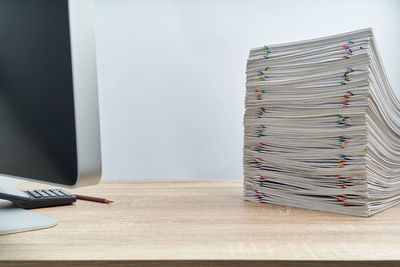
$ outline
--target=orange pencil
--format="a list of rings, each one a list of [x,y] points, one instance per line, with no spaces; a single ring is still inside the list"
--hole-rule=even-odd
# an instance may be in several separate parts
[[[89,201],[104,203],[111,203],[114,201],[106,199],[94,197],[82,195],[74,194],[77,199]]]

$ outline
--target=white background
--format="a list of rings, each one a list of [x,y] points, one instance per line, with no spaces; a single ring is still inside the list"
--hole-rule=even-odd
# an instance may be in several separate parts
[[[96,0],[96,28],[103,165],[103,179],[162,179],[185,178],[189,179],[218,178],[242,178],[242,146],[246,59],[250,48],[270,44],[320,37],[369,27],[373,28],[378,45],[389,79],[396,94],[400,97],[400,16],[400,1],[337,1],[204,1],[185,1],[163,0],[156,1]]]

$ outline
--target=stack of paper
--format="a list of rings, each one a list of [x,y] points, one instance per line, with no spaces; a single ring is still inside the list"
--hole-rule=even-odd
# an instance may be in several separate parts
[[[371,29],[357,31],[328,37],[299,42],[267,46],[251,49],[247,65],[247,75],[246,110],[244,120],[245,133],[244,142],[244,192],[246,200],[269,203],[362,216],[369,216],[400,203],[400,103],[391,89],[380,59]]]

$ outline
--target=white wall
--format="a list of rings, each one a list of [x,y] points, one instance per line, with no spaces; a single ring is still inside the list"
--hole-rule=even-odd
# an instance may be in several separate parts
[[[389,79],[400,94],[400,57],[399,53],[400,35],[400,1],[197,1],[185,1],[163,0],[157,1],[97,0],[97,38],[104,168],[104,178],[242,178],[242,117],[244,112],[245,72],[246,59],[250,48],[268,44],[292,41],[324,36],[373,26]]]
[[[141,1],[125,0],[96,0],[96,16],[98,62],[104,179],[134,178],[242,178],[242,117],[244,112],[245,70],[246,59],[250,48],[268,44],[301,40],[345,32],[373,26],[385,67],[393,87],[400,96],[400,56],[399,52],[400,36],[400,1],[338,1],[265,1],[205,1],[145,0]]]

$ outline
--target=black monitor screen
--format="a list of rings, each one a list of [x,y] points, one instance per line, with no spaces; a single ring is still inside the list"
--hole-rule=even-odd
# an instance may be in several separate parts
[[[68,0],[0,0],[0,170],[0,174],[70,185],[75,184],[77,173],[76,142],[70,42],[68,8]]]

